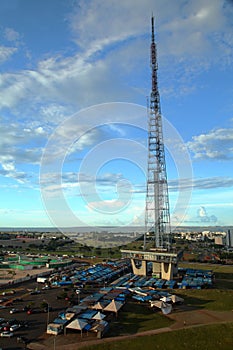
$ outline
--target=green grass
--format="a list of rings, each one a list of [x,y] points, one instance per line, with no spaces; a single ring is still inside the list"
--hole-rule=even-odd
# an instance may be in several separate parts
[[[230,277],[228,278],[233,278],[232,267],[231,265],[212,264],[205,263],[190,263],[180,262],[179,265],[179,267],[189,268],[207,270],[212,270],[215,274],[215,276],[217,272],[218,274],[222,273],[226,276],[227,275]]]
[[[174,322],[150,308],[144,305],[128,301],[124,306],[120,312],[117,318],[111,321],[110,325],[110,329],[106,336],[108,337],[121,335],[128,334],[134,334],[138,332],[170,326]]]
[[[176,294],[177,294],[184,298],[185,305],[194,306],[197,308],[202,308],[211,310],[222,311],[231,311],[233,308],[233,290],[206,289],[200,290],[187,289],[185,290],[178,290]]]
[[[228,324],[223,324],[203,326],[166,333],[143,337],[137,337],[122,341],[107,343],[102,343],[98,345],[85,347],[85,350],[120,350],[124,349],[131,350],[139,350],[143,349],[150,350],[182,350],[186,349],[193,350],[231,350],[233,346],[233,340],[232,336],[233,332],[233,323]]]
[[[233,280],[221,279],[216,279],[216,280],[215,284],[216,288],[221,289],[226,289],[230,290],[229,289],[233,290]]]

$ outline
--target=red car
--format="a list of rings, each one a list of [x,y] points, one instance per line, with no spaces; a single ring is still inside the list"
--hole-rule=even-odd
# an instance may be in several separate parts
[[[31,309],[30,308],[27,312],[28,315],[32,314],[34,311]]]

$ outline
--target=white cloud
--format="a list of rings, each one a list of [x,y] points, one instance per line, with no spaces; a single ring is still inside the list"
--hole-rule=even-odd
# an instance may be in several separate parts
[[[73,104],[80,108],[88,105],[115,100],[117,93],[123,97],[124,92],[126,92],[126,87],[120,92],[119,81],[116,85],[117,77],[112,85],[113,77],[111,80],[111,65],[106,63],[101,60],[92,63],[85,61],[83,57],[79,54],[72,57],[60,59],[52,59],[39,62],[38,70],[28,70],[22,71],[16,74],[2,74],[1,81],[2,82],[0,107],[13,107],[21,101],[30,99],[30,105],[40,102],[46,103],[51,100],[65,104]]]
[[[8,60],[17,50],[17,48],[11,47],[0,46],[0,63],[2,63]]]
[[[5,38],[9,41],[10,41],[14,42],[19,40],[20,38],[20,34],[12,28],[8,27],[9,28],[5,28],[4,32]]]
[[[207,212],[206,208],[203,206],[201,206],[197,211],[197,218],[201,221],[199,222],[212,223],[216,223],[218,220],[216,216],[214,215],[209,215]]]
[[[47,135],[42,127],[37,127],[33,129],[32,127],[24,128],[19,124],[13,123],[6,124],[4,121],[1,121],[0,132],[0,164],[3,170],[0,171],[0,174],[8,177],[13,178],[19,181],[25,181],[31,177],[31,173],[20,170],[19,171],[19,167],[24,166],[35,164],[39,164],[42,151],[42,146],[46,139]]]
[[[125,203],[117,200],[102,200],[95,202],[89,201],[86,207],[86,208],[92,212],[93,210],[96,211],[105,212],[103,213],[108,214],[110,215],[124,209],[125,207]]]
[[[220,128],[221,129],[216,129],[209,132],[205,134],[201,134],[197,136],[193,136],[193,140],[187,143],[188,148],[194,154],[194,158],[200,160],[204,159],[215,160],[233,160],[233,128],[226,129]]]
[[[43,104],[40,108],[40,110],[39,112],[45,123],[56,125],[60,124],[64,119],[65,117],[70,115],[73,114],[73,111],[72,111],[70,106],[68,105],[63,105],[56,103],[51,103],[47,104]]]
[[[231,177],[217,176],[215,177],[202,178],[184,179],[170,180],[169,183],[169,191],[171,192],[175,192],[179,190],[181,191],[185,191],[190,189],[197,190],[217,189],[218,188],[228,188],[233,187],[233,178]]]
[[[138,90],[133,78],[128,75],[134,70],[138,75],[142,74],[142,67],[146,68],[149,61],[150,19],[151,12],[158,13],[158,42],[158,54],[163,56],[159,64],[162,72],[166,69],[169,82],[164,92],[177,91],[177,84],[180,82],[179,93],[188,93],[194,89],[190,83],[194,77],[202,71],[208,69],[212,63],[224,61],[222,57],[232,55],[232,50],[230,44],[231,36],[227,34],[230,23],[227,15],[227,11],[223,6],[223,1],[211,0],[203,1],[173,2],[166,0],[156,2],[149,0],[143,2],[130,0],[125,2],[111,1],[94,0],[96,1],[80,1],[69,18],[74,39],[82,50],[70,57],[61,57],[52,56],[47,59],[40,59],[36,68],[29,70],[22,70],[16,74],[3,74],[1,79],[4,83],[0,91],[2,96],[0,106],[13,107],[20,101],[30,99],[30,105],[39,102],[47,103],[52,100],[56,104],[75,104],[78,108],[98,103],[117,100],[130,101],[141,93],[145,96],[147,92]],[[218,51],[218,55],[212,54]]]

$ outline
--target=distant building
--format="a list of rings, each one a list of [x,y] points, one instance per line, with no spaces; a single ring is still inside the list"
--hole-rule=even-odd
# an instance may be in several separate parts
[[[226,238],[226,245],[228,248],[232,248],[233,246],[233,230],[228,229],[230,230],[227,231]]]
[[[225,245],[226,241],[226,238],[225,237],[221,235],[218,235],[214,237],[214,243],[217,245]]]

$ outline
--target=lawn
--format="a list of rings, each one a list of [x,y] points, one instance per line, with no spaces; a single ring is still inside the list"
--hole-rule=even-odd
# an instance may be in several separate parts
[[[169,319],[161,314],[152,309],[148,306],[128,301],[124,306],[120,312],[117,318],[111,321],[110,328],[109,332],[105,335],[108,337],[121,335],[128,334],[133,334],[144,331],[148,330],[171,326],[170,325],[174,322]]]
[[[180,262],[179,265],[179,267],[189,268],[207,270],[212,270],[215,274],[224,274],[225,278],[226,277],[228,276],[229,279],[233,279],[233,269],[231,265],[212,264],[194,263],[190,263]]]
[[[143,337],[136,337],[128,339],[124,341],[120,341],[108,343],[102,343],[98,345],[85,347],[85,350],[120,350],[124,349],[131,350],[139,350],[143,349],[150,350],[182,350],[186,349],[193,350],[211,350],[215,349],[220,350],[231,350],[233,347],[233,323],[228,324],[224,324],[203,326],[166,333]]]
[[[187,289],[185,290],[178,290],[175,294],[179,295],[185,299],[184,303],[185,305],[194,306],[198,308],[202,308],[211,310],[222,311],[231,311],[233,308],[233,290],[205,289],[201,290]]]

